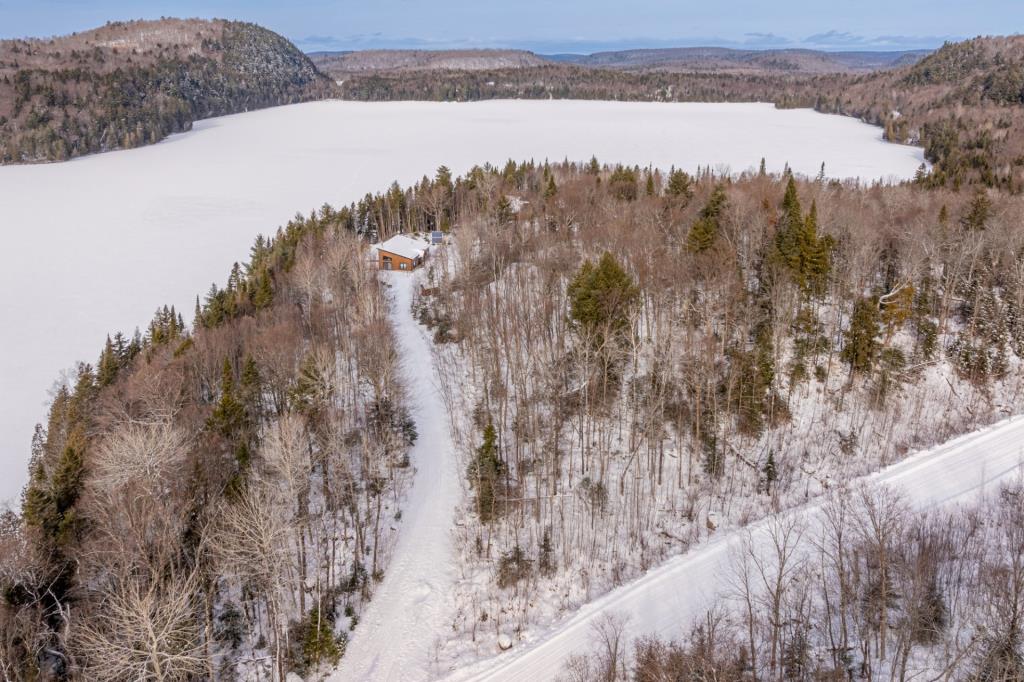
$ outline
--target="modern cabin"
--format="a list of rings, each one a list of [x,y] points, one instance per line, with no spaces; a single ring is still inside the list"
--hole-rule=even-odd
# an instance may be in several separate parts
[[[411,271],[422,265],[428,254],[430,243],[429,239],[411,235],[401,234],[391,238],[377,246],[377,252],[378,270],[390,270]]]

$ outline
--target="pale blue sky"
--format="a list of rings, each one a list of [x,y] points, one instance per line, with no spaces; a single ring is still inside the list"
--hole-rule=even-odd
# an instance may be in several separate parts
[[[1024,0],[725,0],[505,0],[498,2],[459,0],[281,0],[219,0],[211,3],[186,0],[0,0],[0,37],[46,36],[90,28],[108,20],[168,16],[222,17],[254,21],[286,35],[305,49],[354,49],[372,47],[519,47],[547,52],[683,45],[715,45],[765,47],[807,47],[823,49],[894,49],[937,46],[943,39],[1024,32]]]

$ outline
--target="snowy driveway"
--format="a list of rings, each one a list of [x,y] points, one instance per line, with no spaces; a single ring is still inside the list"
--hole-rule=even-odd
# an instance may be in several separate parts
[[[413,484],[403,505],[399,537],[384,578],[362,616],[339,667],[330,680],[373,680],[383,682],[427,679],[434,638],[443,633],[448,599],[455,576],[452,536],[455,508],[461,493],[461,485],[450,435],[448,415],[434,370],[432,344],[411,314],[412,295],[418,276],[407,272],[380,273],[392,287],[393,299],[391,318],[395,329],[409,402],[419,435],[409,457],[416,470]]]

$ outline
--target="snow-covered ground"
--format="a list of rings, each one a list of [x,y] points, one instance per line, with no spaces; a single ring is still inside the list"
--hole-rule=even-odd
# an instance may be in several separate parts
[[[554,679],[569,656],[590,650],[595,625],[605,613],[627,618],[630,635],[656,634],[665,639],[679,638],[729,587],[730,565],[740,544],[749,536],[756,542],[769,542],[767,534],[757,532],[767,521],[754,523],[747,531],[723,534],[691,552],[675,557],[638,579],[587,604],[560,625],[530,641],[519,642],[509,653],[453,671],[449,680],[527,680]],[[1016,417],[912,456],[882,472],[865,477],[864,482],[888,485],[900,490],[913,508],[922,509],[967,499],[997,487],[999,483],[1021,475],[1024,470],[1024,417]],[[804,515],[812,524],[819,507],[814,503],[787,513]]]
[[[770,170],[780,171],[786,162],[798,172],[815,176],[823,161],[830,177],[909,178],[924,158],[920,149],[883,143],[880,129],[847,118],[817,114],[808,110],[777,110],[766,104],[681,104],[560,101],[496,101],[466,104],[424,103],[361,103],[332,101],[291,106],[202,121],[191,131],[151,147],[99,155],[59,164],[0,167],[0,226],[8,249],[0,277],[0,460],[0,502],[14,499],[24,482],[33,424],[43,419],[48,389],[61,372],[80,360],[95,361],[106,333],[144,327],[159,304],[175,304],[190,318],[196,293],[203,293],[212,281],[224,282],[232,261],[244,259],[256,234],[269,233],[300,210],[306,212],[325,203],[346,204],[371,191],[382,191],[394,179],[406,185],[445,164],[459,173],[478,163],[533,158],[586,160],[595,154],[601,161],[693,169],[700,165],[736,171],[754,168],[764,156]]]
[[[382,273],[394,293],[391,317],[395,328],[411,412],[417,424],[418,438],[409,455],[415,471],[413,487],[403,505],[399,535],[388,569],[352,635],[340,667],[331,679],[392,681],[428,678],[434,633],[442,633],[455,571],[451,532],[454,524],[455,506],[461,495],[461,479],[450,437],[448,413],[434,368],[432,342],[411,314],[412,293],[421,273]]]

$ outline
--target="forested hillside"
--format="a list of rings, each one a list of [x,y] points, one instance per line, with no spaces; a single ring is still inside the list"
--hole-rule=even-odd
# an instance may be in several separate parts
[[[325,97],[332,93],[330,81],[319,72],[306,56],[281,36],[255,25],[239,22],[165,19],[111,24],[93,31],[57,38],[0,41],[0,163],[16,163],[61,160],[89,153],[135,147],[159,141],[171,133],[188,130],[196,119]]]
[[[352,74],[387,72],[427,71],[432,70],[475,70],[530,67],[544,64],[546,60],[530,52],[518,50],[484,49],[466,49],[462,50],[365,50],[346,52],[316,52],[309,55],[315,65],[333,78],[341,80]]]
[[[868,188],[761,175],[732,179],[592,165],[524,165],[470,175],[471,185],[488,191],[454,189],[456,231],[450,260],[435,261],[425,278],[432,284],[414,309],[445,349],[442,355],[469,492],[458,534],[465,577],[456,587],[452,655],[489,655],[501,635],[532,642],[552,620],[722,530],[740,526],[812,497],[909,453],[1020,410],[1024,345],[1024,205],[1018,198],[912,187]]]
[[[55,394],[46,426],[37,430],[20,519],[8,511],[0,528],[0,675],[4,680],[283,679],[287,671],[305,674],[334,664],[344,652],[346,636],[387,566],[400,516],[398,504],[408,477],[407,451],[417,432],[407,413],[384,293],[352,228],[352,214],[325,209],[309,218],[293,220],[272,239],[258,238],[245,266],[234,265],[225,288],[213,287],[196,309],[191,327],[174,308],[161,307],[144,333],[110,338],[95,364],[81,364],[76,381]]]
[[[887,139],[921,145],[935,166],[930,184],[957,187],[967,183],[978,183],[1019,193],[1024,189],[1024,36],[979,38],[961,43],[948,44],[910,68],[830,83],[825,79],[816,79],[806,84],[799,98],[823,111],[855,115],[885,128]]]
[[[451,629],[422,636],[445,643],[440,663],[494,652],[499,637],[512,641],[705,538],[805,500],[925,446],[1015,412],[1024,386],[1024,201],[1002,192],[853,185],[758,174],[729,178],[603,165],[517,163],[476,169],[458,180],[445,168],[407,189],[396,186],[339,211],[326,207],[255,243],[247,263],[231,268],[227,284],[198,300],[190,326],[175,309],[160,308],[144,334],[116,335],[54,398],[48,424],[38,429],[21,515],[6,514],[0,533],[0,668],[10,679],[281,678],[290,670],[312,678],[343,658],[346,640],[387,569],[410,471],[406,454],[417,433],[406,404],[384,288],[365,258],[369,239],[434,228],[451,231],[450,241],[420,273],[412,311],[434,337],[465,490],[455,537],[462,578],[450,596]]]
[[[676,69],[659,69],[646,62],[635,68],[603,68],[564,64],[512,69],[356,75],[344,81],[343,97],[362,100],[424,99],[462,101],[502,98],[571,98],[646,101],[770,101],[783,108],[812,107],[823,112],[854,116],[883,127],[889,140],[921,145],[936,169],[929,181],[934,185],[957,188],[965,184],[981,184],[1017,193],[1024,190],[1024,36],[979,39],[949,44],[915,64],[863,74],[837,73],[822,74],[804,73],[795,68],[744,73],[718,66],[711,69],[685,65]]]
[[[698,47],[693,48],[641,49],[579,54],[540,55],[524,50],[498,49],[420,50],[369,50],[309,53],[313,63],[338,81],[354,74],[385,73],[400,71],[463,71],[496,70],[568,64],[604,69],[637,70],[659,70],[689,72],[786,73],[832,73],[863,72],[911,65],[928,54],[927,50],[884,52],[829,52],[804,49],[749,50]]]

